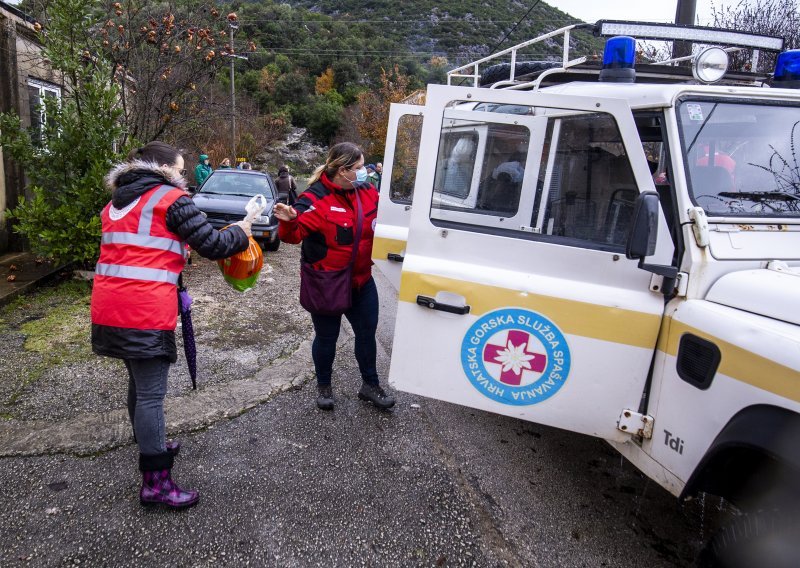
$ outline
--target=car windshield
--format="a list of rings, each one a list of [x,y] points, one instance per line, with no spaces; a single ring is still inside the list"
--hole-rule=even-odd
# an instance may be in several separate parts
[[[202,186],[200,193],[205,193],[231,195],[252,196],[257,194],[261,194],[268,199],[272,199],[273,195],[266,176],[262,175],[230,173],[215,172]]]
[[[800,120],[797,106],[762,103],[738,103],[715,100],[684,100],[679,106],[679,119],[682,149],[689,185],[695,204],[703,208],[709,216],[800,216]]]

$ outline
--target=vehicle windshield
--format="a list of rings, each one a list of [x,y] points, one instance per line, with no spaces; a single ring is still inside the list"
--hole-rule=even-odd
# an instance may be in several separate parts
[[[266,176],[262,175],[230,173],[216,172],[209,177],[202,187],[199,193],[249,196],[253,196],[257,194],[261,194],[268,199],[272,199],[273,195]]]
[[[682,148],[689,186],[695,204],[703,208],[709,216],[800,216],[800,107],[765,103],[754,104],[704,100],[684,100],[679,106],[679,120]]]

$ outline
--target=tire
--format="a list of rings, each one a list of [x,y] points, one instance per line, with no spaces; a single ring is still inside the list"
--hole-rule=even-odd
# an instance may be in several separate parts
[[[281,242],[279,238],[276,237],[275,241],[269,242],[264,242],[262,247],[265,251],[274,252],[278,251]]]
[[[798,539],[800,535],[800,512],[796,510],[780,510],[774,509],[742,514],[718,531],[709,541],[700,554],[697,564],[698,568],[746,568],[754,566],[768,566],[772,568],[792,568],[798,566]]]
[[[499,81],[508,80],[510,76],[511,64],[508,63],[494,65],[484,70],[480,77],[479,82],[479,86],[487,86]],[[526,61],[522,62],[517,62],[515,68],[515,77],[536,73],[537,74],[549,69],[561,67],[561,62],[545,61]]]

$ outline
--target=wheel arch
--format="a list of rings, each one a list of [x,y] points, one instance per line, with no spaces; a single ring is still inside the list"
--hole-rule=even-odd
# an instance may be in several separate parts
[[[757,502],[761,504],[766,502],[783,501],[788,497],[796,500],[800,495],[800,414],[784,408],[770,405],[755,405],[743,409],[733,416],[720,432],[690,477],[680,496],[685,499],[700,492],[708,492],[722,497],[741,507]]]

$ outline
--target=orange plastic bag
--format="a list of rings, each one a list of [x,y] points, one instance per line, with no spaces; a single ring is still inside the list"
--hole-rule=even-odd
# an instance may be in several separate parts
[[[226,282],[237,291],[244,292],[254,287],[263,265],[263,255],[260,245],[250,236],[249,245],[247,249],[228,258],[217,261]],[[251,199],[245,207],[247,214],[244,220],[252,223],[256,217],[262,214],[266,207],[267,203],[263,195],[259,194]]]
[[[219,260],[218,264],[225,280],[231,287],[240,292],[245,292],[254,287],[263,266],[263,254],[260,246],[251,236],[249,239],[249,245],[247,249],[228,258]]]

